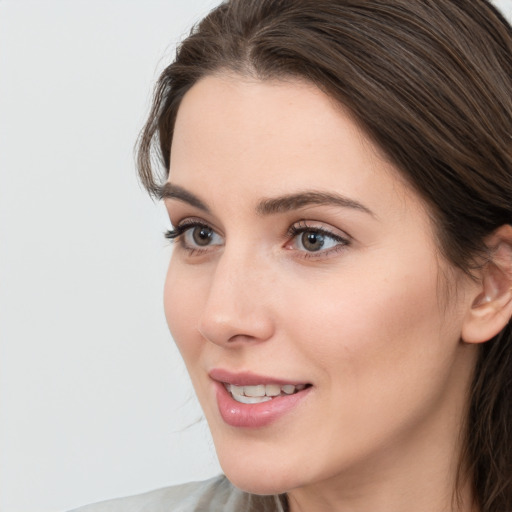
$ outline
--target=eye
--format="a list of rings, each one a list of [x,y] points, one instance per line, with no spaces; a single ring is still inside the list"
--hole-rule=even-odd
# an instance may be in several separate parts
[[[341,249],[350,243],[348,237],[335,233],[324,227],[319,227],[308,225],[305,221],[301,221],[298,225],[291,226],[288,235],[293,239],[287,244],[287,248],[307,253],[310,257],[314,255],[323,256]]]
[[[223,238],[210,226],[204,223],[190,220],[180,223],[175,229],[165,233],[165,237],[171,240],[179,242],[182,247],[190,251],[205,250],[212,246],[218,246],[223,245]]]
[[[306,231],[301,234],[300,239],[300,245],[306,250],[311,252],[315,252],[320,250],[323,248],[329,248],[337,244],[336,242],[318,231]]]
[[[198,226],[192,227],[186,230],[183,237],[186,244],[191,246],[192,245],[196,245],[202,247],[208,246],[215,238],[215,233],[211,227],[199,225]]]

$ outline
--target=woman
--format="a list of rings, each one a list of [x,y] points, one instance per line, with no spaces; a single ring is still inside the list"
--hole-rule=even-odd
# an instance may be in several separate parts
[[[169,327],[185,361],[212,433],[225,477],[107,503],[93,510],[129,510],[452,511],[504,512],[512,510],[512,332],[512,30],[498,12],[485,0],[230,0],[211,12],[179,47],[175,61],[161,75],[151,113],[140,140],[138,160],[142,180],[149,191],[165,200],[173,229],[166,234],[175,244],[165,287],[165,309]],[[166,176],[157,177],[151,159],[155,142]]]

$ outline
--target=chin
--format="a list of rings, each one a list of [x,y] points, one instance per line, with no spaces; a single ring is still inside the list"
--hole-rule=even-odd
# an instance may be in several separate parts
[[[297,465],[290,458],[275,452],[274,456],[263,450],[259,450],[255,447],[253,453],[248,455],[241,450],[230,450],[218,449],[219,462],[224,473],[234,486],[248,493],[260,495],[269,495],[282,494],[302,485],[306,476],[304,471],[296,472]]]
[[[286,493],[296,486],[294,485],[281,475],[276,475],[274,471],[270,472],[266,471],[241,471],[243,472],[232,471],[228,470],[223,472],[231,483],[240,490],[253,494],[260,495],[274,495]]]

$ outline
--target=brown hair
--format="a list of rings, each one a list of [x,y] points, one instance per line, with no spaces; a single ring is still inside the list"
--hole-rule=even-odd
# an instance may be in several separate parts
[[[176,58],[159,79],[150,116],[138,142],[138,163],[140,176],[148,191],[158,196],[160,185],[152,161],[154,144],[167,175],[175,120],[182,97],[199,79],[207,75],[226,70],[263,79],[297,77],[312,82],[351,111],[357,121],[430,206],[443,255],[456,266],[470,273],[476,256],[483,254],[485,237],[501,225],[512,224],[512,28],[487,0],[231,0],[220,5],[198,24],[178,48]],[[512,332],[510,323],[496,338],[482,345],[471,391],[463,455],[468,465],[477,503],[482,512],[512,512]]]

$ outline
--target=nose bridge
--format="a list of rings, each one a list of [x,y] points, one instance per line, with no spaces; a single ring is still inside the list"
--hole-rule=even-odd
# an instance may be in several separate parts
[[[273,327],[270,308],[266,298],[265,288],[270,284],[266,278],[265,265],[265,257],[248,247],[229,247],[227,244],[214,269],[206,302],[198,326],[200,332],[208,340],[218,344],[239,340],[266,340],[272,335]]]

